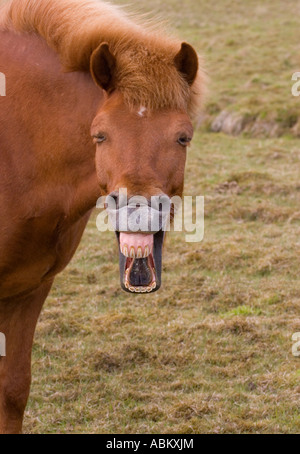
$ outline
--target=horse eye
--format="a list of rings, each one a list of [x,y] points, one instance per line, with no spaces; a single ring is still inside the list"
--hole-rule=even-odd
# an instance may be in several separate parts
[[[187,147],[190,143],[192,139],[186,136],[181,136],[178,140],[177,142],[182,146],[185,147]]]
[[[106,141],[106,139],[105,135],[101,134],[94,136],[94,143],[104,143],[102,142]]]

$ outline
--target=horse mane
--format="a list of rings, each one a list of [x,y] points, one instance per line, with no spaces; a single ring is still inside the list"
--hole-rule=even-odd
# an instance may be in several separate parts
[[[132,17],[121,8],[102,1],[94,0],[9,0],[0,7],[0,27],[26,33],[36,33],[46,40],[47,44],[58,53],[63,67],[68,71],[89,71],[91,53],[103,42],[108,42],[111,51],[117,59],[117,88],[123,93],[124,99],[129,105],[142,105],[152,110],[168,108],[188,110],[192,117],[198,112],[203,96],[205,79],[203,69],[199,69],[196,79],[191,87],[175,68],[174,59],[180,48],[182,42],[170,36],[161,29],[156,28],[154,22],[147,21]]]

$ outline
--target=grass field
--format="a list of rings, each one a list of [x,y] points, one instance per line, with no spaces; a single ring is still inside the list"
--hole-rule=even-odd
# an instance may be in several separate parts
[[[287,134],[279,138],[255,138],[209,133],[202,130],[197,132],[189,154],[186,175],[186,195],[205,195],[205,239],[199,244],[185,243],[183,233],[172,233],[168,236],[164,253],[163,287],[153,295],[127,295],[120,290],[116,239],[112,233],[99,234],[95,226],[96,212],[91,220],[76,256],[65,272],[58,277],[44,308],[36,334],[33,355],[33,383],[24,426],[28,433],[300,433],[300,359],[292,355],[292,334],[300,331],[300,292],[299,269],[300,245],[300,140]],[[284,119],[292,113],[299,115],[299,98],[291,97],[291,75],[300,67],[298,34],[300,19],[300,1],[289,1],[189,0],[152,1],[151,5],[144,0],[131,2],[143,11],[157,12],[171,21],[181,36],[194,44],[206,57],[206,66],[211,79],[210,96],[207,101],[207,110],[215,113],[227,109],[271,119],[281,112]]]

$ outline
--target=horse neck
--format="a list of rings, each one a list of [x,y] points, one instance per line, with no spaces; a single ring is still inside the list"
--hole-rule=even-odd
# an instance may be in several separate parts
[[[84,212],[93,206],[99,193],[96,177],[94,156],[95,150],[90,134],[90,127],[103,96],[99,88],[95,86],[90,75],[85,73],[64,73],[57,56],[40,37],[33,35],[18,35],[12,32],[1,32],[0,60],[1,66],[6,67],[7,91],[5,102],[5,121],[8,129],[6,133],[14,136],[13,143],[10,147],[16,161],[21,161],[24,168],[23,180],[31,167],[31,179],[29,184],[47,184],[51,197],[51,191],[56,192],[58,187],[67,187],[71,197],[79,211]]]

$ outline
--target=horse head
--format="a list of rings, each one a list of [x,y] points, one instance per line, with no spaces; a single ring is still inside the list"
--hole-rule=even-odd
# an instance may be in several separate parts
[[[91,133],[96,145],[96,166],[98,181],[103,195],[109,195],[115,206],[108,205],[108,210],[117,215],[118,220],[115,227],[119,244],[119,255],[121,286],[125,291],[140,293],[157,291],[161,284],[161,272],[162,250],[166,212],[170,212],[170,199],[174,196],[182,196],[187,147],[193,138],[193,127],[187,107],[182,103],[163,102],[157,99],[167,86],[172,77],[180,82],[179,86],[190,90],[196,77],[198,69],[198,56],[190,45],[183,43],[178,53],[174,56],[173,61],[149,68],[149,81],[144,67],[144,79],[138,72],[132,75],[136,92],[132,94],[133,102],[128,102],[128,93],[121,89],[125,71],[124,67],[120,71],[118,58],[111,51],[108,44],[103,43],[93,53],[91,59],[91,72],[95,81],[106,93],[92,125]],[[133,215],[139,209],[139,219],[143,226],[138,229],[120,221]],[[150,101],[138,91],[144,92],[146,82]],[[176,97],[178,93],[168,93],[169,98]],[[122,201],[122,192],[126,190],[126,199]],[[157,214],[156,221],[154,228],[153,220]],[[123,79],[119,76],[123,71]]]

